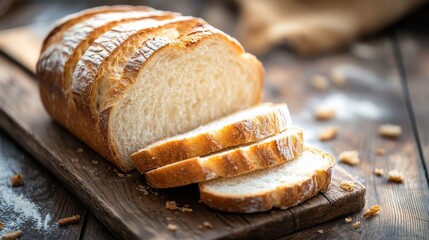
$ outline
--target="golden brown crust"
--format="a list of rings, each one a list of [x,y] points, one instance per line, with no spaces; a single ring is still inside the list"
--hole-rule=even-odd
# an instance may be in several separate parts
[[[57,42],[61,37],[63,33],[74,25],[86,19],[98,14],[110,12],[116,12],[139,11],[151,11],[155,9],[145,6],[139,6],[117,5],[114,6],[103,6],[87,9],[67,16],[63,18],[57,23],[55,25],[44,40],[42,45],[41,52],[43,52],[53,43]]]
[[[306,147],[304,151],[310,151],[324,158],[328,158],[331,162],[331,165],[325,169],[321,169],[311,176],[309,176],[306,180],[292,186],[278,186],[274,191],[262,192],[260,194],[248,196],[220,195],[213,194],[205,189],[204,183],[199,183],[200,195],[201,200],[207,205],[212,208],[228,212],[241,212],[245,213],[267,211],[275,207],[283,209],[286,209],[296,205],[316,195],[321,191],[322,192],[326,191],[330,183],[335,159],[330,154],[322,152],[321,150]]]
[[[149,171],[145,175],[148,182],[152,187],[161,188],[165,188],[181,186],[193,183],[201,182],[221,177],[233,177],[257,170],[276,166],[280,164],[297,158],[303,152],[303,133],[301,129],[295,128],[286,130],[283,134],[266,141],[263,141],[252,144],[246,147],[241,147],[202,158],[198,157],[182,161]]]
[[[289,111],[286,104],[279,105],[271,106],[272,111],[257,115],[253,117],[224,126],[218,131],[211,131],[203,133],[187,138],[181,139],[177,139],[143,149],[131,155],[134,165],[141,173],[149,170],[183,160],[212,153],[227,148],[253,142],[263,139],[281,132],[291,125]]]

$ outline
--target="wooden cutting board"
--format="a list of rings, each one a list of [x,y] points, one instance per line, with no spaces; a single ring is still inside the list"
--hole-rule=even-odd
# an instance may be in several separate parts
[[[166,190],[148,189],[143,176],[135,172],[128,174],[119,173],[113,166],[50,119],[42,106],[34,76],[23,71],[8,59],[0,56],[0,126],[41,163],[60,181],[116,236],[126,239],[190,239],[247,238],[260,238],[269,239],[278,237],[358,211],[365,205],[365,187],[339,167],[335,167],[332,183],[328,191],[313,198],[295,207],[285,210],[277,209],[263,213],[243,214],[223,213],[209,208],[199,201],[198,190],[196,185]],[[194,212],[184,212],[165,209],[165,202],[175,200],[181,206],[188,204]],[[357,186],[351,193],[343,190],[338,186],[343,179],[357,182]],[[178,230],[172,233],[166,228],[169,223],[177,225]],[[201,227],[202,223],[208,221],[214,228]]]

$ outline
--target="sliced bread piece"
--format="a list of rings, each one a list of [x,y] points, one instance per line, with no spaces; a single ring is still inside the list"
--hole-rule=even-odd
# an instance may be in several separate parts
[[[274,207],[285,209],[296,205],[316,195],[321,191],[326,191],[330,183],[331,179],[332,170],[336,160],[329,154],[317,149],[306,147],[301,157],[293,161],[288,162],[276,167],[257,171],[244,175],[233,178],[227,178],[217,179],[199,184],[200,193],[200,197],[203,202],[210,207],[216,209],[229,212],[243,212],[245,213],[267,211]]]
[[[181,186],[193,183],[201,182],[221,177],[235,177],[253,171],[260,169],[270,168],[294,159],[298,157],[303,151],[303,134],[301,129],[297,128],[291,128],[279,134],[249,145],[235,148],[203,157],[198,157],[167,165],[148,172],[145,174],[149,185],[158,188],[164,188]]]
[[[292,123],[289,111],[286,104],[279,104],[265,103],[236,113],[212,122],[185,133],[153,143],[131,155],[135,167],[142,172],[183,160],[212,153],[230,147],[258,141],[281,132],[290,127]]]

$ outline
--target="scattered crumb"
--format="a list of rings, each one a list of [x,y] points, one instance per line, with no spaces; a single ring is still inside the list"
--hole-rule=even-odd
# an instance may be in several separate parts
[[[15,231],[9,232],[1,236],[1,239],[4,240],[14,240],[21,237],[22,235],[22,231],[20,230]]]
[[[173,210],[174,210],[178,209],[177,205],[175,201],[166,201],[166,206],[165,204],[166,209]]]
[[[166,221],[171,221],[174,220],[170,217],[166,217]]]
[[[72,224],[78,223],[78,222],[80,219],[80,215],[75,215],[73,216],[60,219],[57,221],[58,225],[63,226],[69,225]]]
[[[360,223],[362,222],[358,221],[354,223],[353,226],[356,230],[357,229],[360,227]]]
[[[90,161],[93,163],[91,164],[98,164],[98,162],[99,161],[95,160]]]
[[[210,229],[214,228],[213,227],[213,225],[207,221],[204,221],[203,224],[204,227]]]
[[[381,207],[378,205],[374,205],[370,207],[363,215],[364,219],[365,218],[379,214],[380,210],[381,212]]]
[[[320,140],[322,141],[326,141],[331,140],[336,137],[338,132],[338,128],[334,126],[330,126],[332,127],[328,127],[324,129],[323,129],[319,137]]]
[[[324,121],[330,120],[336,116],[336,112],[334,108],[325,106],[319,106],[315,108],[314,113],[315,116],[317,120]]]
[[[376,155],[381,156],[383,156],[385,153],[386,152],[384,148],[377,148],[376,151]]]
[[[119,177],[123,177],[126,176],[122,173],[119,173],[118,171],[117,176]]]
[[[0,221],[0,229],[1,231],[4,227],[4,223]]]
[[[353,181],[343,181],[340,183],[340,187],[344,190],[348,192],[353,191],[353,190],[355,187],[355,185]]]
[[[21,174],[17,174],[11,177],[11,181],[12,187],[18,187],[24,185],[24,181],[22,176]]]
[[[312,77],[312,84],[315,89],[320,90],[326,90],[328,86],[329,83],[327,78],[324,76],[318,75],[316,75]]]
[[[76,150],[80,153],[83,153],[84,149],[83,151],[83,148],[79,148]]]
[[[360,163],[359,154],[357,151],[343,151],[339,156],[340,162],[342,162],[353,166],[358,164]]]
[[[344,87],[346,84],[346,80],[347,80],[343,73],[337,70],[332,69],[330,72],[330,77],[332,81],[336,86],[340,87]]]
[[[193,212],[193,209],[185,206],[184,207],[180,207],[179,210],[183,212]]]
[[[345,223],[349,223],[352,222],[353,218],[352,220],[352,217],[346,217],[344,220]]]
[[[404,178],[397,170],[393,170],[388,172],[388,181],[398,183],[402,183],[404,179]]]
[[[324,230],[320,229],[316,231],[320,234],[323,234],[324,232]]]
[[[178,229],[176,225],[172,224],[168,224],[167,227],[168,230],[174,232],[178,230],[176,229]]]
[[[402,130],[401,126],[388,124],[384,124],[379,127],[379,134],[384,137],[391,138],[395,138],[399,137],[402,132]]]
[[[72,158],[71,161],[73,163],[79,163],[80,161],[80,160],[76,158]]]
[[[198,229],[203,229],[204,227],[204,226],[200,224],[199,226],[198,224]]]
[[[384,174],[384,170],[380,168],[375,168],[374,171],[375,175],[380,176],[382,176]]]
[[[136,190],[143,192],[144,195],[148,195],[149,193],[147,189],[144,185],[139,184],[139,185],[136,186]]]

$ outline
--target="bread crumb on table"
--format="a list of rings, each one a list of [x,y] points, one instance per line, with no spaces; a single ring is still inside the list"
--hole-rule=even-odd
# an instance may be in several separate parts
[[[98,164],[98,162],[99,161],[95,160],[90,161],[93,163],[91,164]]]
[[[320,234],[323,234],[324,232],[324,230],[320,229],[316,231]]]
[[[340,162],[341,162],[354,166],[354,165],[358,165],[360,162],[359,155],[357,151],[343,151],[339,156]]]
[[[359,221],[358,221],[354,223],[353,226],[356,230],[357,229],[360,227],[361,222]]]
[[[179,210],[183,212],[193,212],[193,209],[186,206],[182,207],[180,207]]]
[[[17,174],[11,177],[11,181],[12,187],[18,187],[24,185],[24,181],[22,176],[21,174]]]
[[[344,220],[345,223],[349,223],[352,222],[353,218],[352,220],[352,217],[346,217]]]
[[[376,155],[381,156],[383,156],[385,153],[386,152],[384,148],[377,148],[376,151]]]
[[[363,215],[364,219],[365,218],[379,214],[381,210],[381,207],[378,205],[374,205],[370,207]]]
[[[176,225],[172,224],[168,224],[167,227],[168,230],[174,232],[178,230],[176,229],[178,229]]]
[[[80,215],[75,215],[73,216],[60,219],[57,221],[58,225],[62,226],[66,226],[72,224],[78,223],[80,219]]]
[[[126,176],[122,173],[119,173],[118,171],[117,176],[122,178],[122,177]]]
[[[140,184],[136,186],[136,190],[143,192],[144,195],[148,195],[149,193],[150,192],[146,189],[148,188],[143,185]]]
[[[327,78],[324,76],[318,75],[314,75],[311,80],[312,84],[313,87],[318,90],[326,90],[328,86],[329,83]]]
[[[401,135],[402,131],[402,130],[401,126],[389,124],[384,124],[379,127],[379,133],[382,137],[393,138],[397,138]]]
[[[380,176],[382,176],[384,173],[384,169],[379,168],[375,168],[374,171],[375,175]]]
[[[83,148],[79,148],[78,147],[77,152],[82,153],[83,153],[84,149],[83,151]]]
[[[326,121],[331,119],[335,117],[336,116],[336,112],[334,108],[333,107],[325,106],[319,106],[314,109],[314,114],[316,119],[322,121]]]
[[[332,69],[330,72],[330,78],[331,80],[336,86],[340,87],[344,87],[346,84],[347,80],[345,76],[342,72],[338,70]]]
[[[174,220],[170,217],[166,217],[166,219],[165,217],[166,221],[170,221]]]
[[[210,229],[214,228],[213,227],[213,225],[207,221],[204,221],[203,224],[204,227]]]
[[[0,229],[1,231],[4,227],[4,223],[0,221]]]
[[[343,181],[340,183],[340,187],[344,190],[348,192],[353,191],[353,190],[355,187],[355,185],[353,181]]]
[[[170,210],[174,210],[178,209],[178,207],[175,201],[166,201],[165,208]]]
[[[388,172],[388,181],[398,183],[402,183],[404,180],[404,178],[401,173],[400,174],[397,170],[393,170]]]
[[[8,233],[2,235],[0,239],[5,240],[14,240],[21,237],[22,236],[22,232],[21,230],[17,230],[17,231],[8,232]]]
[[[338,128],[334,126],[330,126],[332,127],[328,127],[324,129],[323,129],[319,137],[320,140],[323,141],[327,141],[332,139],[336,137],[338,132]]]

